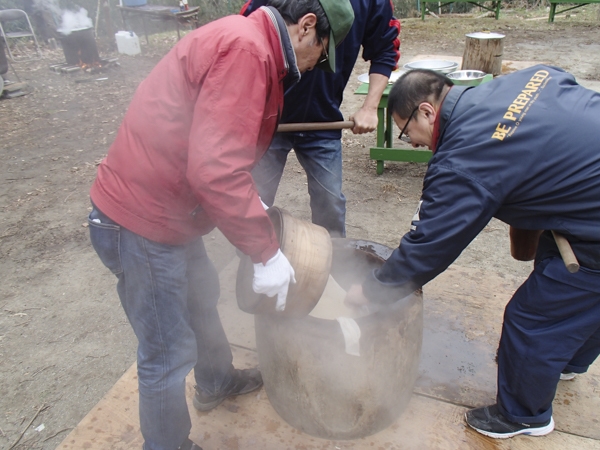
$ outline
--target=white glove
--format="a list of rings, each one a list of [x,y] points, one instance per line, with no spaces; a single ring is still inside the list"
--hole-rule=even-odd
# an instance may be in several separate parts
[[[264,264],[260,263],[254,264],[254,269],[253,288],[254,292],[272,297],[277,295],[276,310],[282,312],[285,308],[287,295],[290,283],[296,284],[295,273],[293,268],[284,254],[279,249],[276,254]]]
[[[260,197],[259,195],[259,200],[260,200],[262,205],[264,209],[264,210],[268,210],[270,207],[266,204],[264,203]]]

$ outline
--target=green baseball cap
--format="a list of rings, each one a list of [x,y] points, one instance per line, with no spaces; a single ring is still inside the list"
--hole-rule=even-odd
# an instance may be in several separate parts
[[[330,25],[330,34],[328,46],[328,60],[316,66],[327,72],[335,73],[335,49],[344,39],[348,33],[354,21],[354,12],[349,0],[319,0],[320,3],[326,15]]]

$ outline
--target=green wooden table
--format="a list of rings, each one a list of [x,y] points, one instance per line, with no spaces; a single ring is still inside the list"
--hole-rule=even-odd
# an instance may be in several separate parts
[[[370,158],[377,161],[377,175],[382,174],[384,169],[384,161],[417,162],[428,162],[432,154],[430,150],[421,149],[393,148],[393,120],[387,108],[387,101],[391,85],[389,85],[384,92],[378,106],[378,124],[376,132],[376,147],[370,148]],[[354,93],[358,95],[366,95],[368,92],[368,83],[362,83]]]
[[[554,22],[555,14],[559,14],[576,8],[582,7],[591,3],[600,3],[600,0],[549,0],[550,4],[549,22],[551,23]],[[573,5],[557,12],[556,8],[558,4],[568,4]]]
[[[421,0],[421,12],[422,20],[426,19],[425,18],[426,11],[431,10],[426,3],[434,3],[437,8],[439,8],[458,2],[466,2],[478,6],[483,9],[494,12],[496,21],[499,17],[501,2],[501,0],[482,0],[478,1],[470,0],[453,0],[449,1],[429,0]],[[491,3],[491,6],[488,6],[484,3],[489,3],[487,2]]]

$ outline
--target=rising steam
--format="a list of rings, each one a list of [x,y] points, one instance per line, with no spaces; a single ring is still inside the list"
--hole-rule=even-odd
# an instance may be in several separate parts
[[[92,27],[93,23],[89,17],[86,9],[80,7],[78,11],[65,10],[58,5],[58,0],[35,0],[35,7],[40,10],[45,10],[50,12],[56,24],[60,23],[58,31],[66,35],[70,34],[73,30]]]
[[[59,31],[66,35],[70,34],[73,30],[85,28],[89,28],[93,26],[92,20],[88,17],[87,12],[84,8],[80,8],[78,12],[70,11],[64,11],[62,15],[62,23]]]

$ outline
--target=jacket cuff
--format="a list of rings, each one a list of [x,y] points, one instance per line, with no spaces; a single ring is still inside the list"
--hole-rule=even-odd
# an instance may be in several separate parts
[[[372,302],[378,304],[391,304],[411,294],[420,288],[410,281],[399,284],[382,282],[377,279],[377,273],[378,269],[374,269],[367,277],[362,286],[363,288],[363,294]]]
[[[249,256],[254,264],[261,263],[265,264],[269,260],[276,254],[279,249],[279,244],[275,241],[265,249],[261,253]]]
[[[372,63],[369,69],[369,74],[374,73],[380,74],[387,77],[390,77],[392,70],[392,69],[389,65],[378,63]]]

